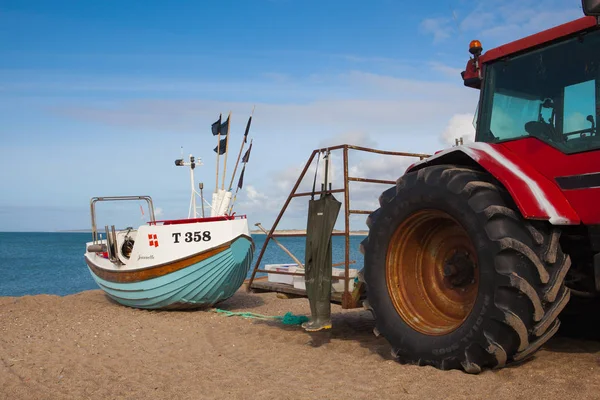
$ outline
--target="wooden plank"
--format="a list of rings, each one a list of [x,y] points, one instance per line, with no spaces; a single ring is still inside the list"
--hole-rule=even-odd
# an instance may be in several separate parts
[[[305,231],[304,233],[274,233],[270,236],[275,237],[302,237],[306,236],[306,235]],[[332,236],[343,236],[346,234],[343,232],[334,232],[333,231]]]
[[[302,297],[307,297],[306,290],[296,288],[291,285],[281,283],[264,281],[257,281],[255,280],[249,288],[258,292],[273,292],[290,294]],[[342,300],[342,292],[332,292],[331,303],[341,304]]]
[[[366,178],[354,177],[347,177],[348,181],[360,182],[367,183],[388,184],[392,185],[396,185],[397,182],[392,180],[382,180]]]

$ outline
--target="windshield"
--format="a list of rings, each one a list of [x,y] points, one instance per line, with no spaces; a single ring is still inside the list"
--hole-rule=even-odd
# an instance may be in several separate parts
[[[485,66],[485,77],[482,107],[477,133],[477,141],[490,142],[498,142],[533,136],[566,153],[574,153],[600,148],[600,137],[595,125],[600,115],[600,34],[600,29],[529,53],[497,61]]]

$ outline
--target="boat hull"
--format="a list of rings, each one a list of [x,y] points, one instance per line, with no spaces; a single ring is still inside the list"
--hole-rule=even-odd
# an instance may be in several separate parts
[[[136,308],[161,310],[168,309],[182,309],[210,307],[230,297],[242,286],[251,265],[255,248],[252,238],[247,235],[240,235],[229,242],[176,261],[138,270],[118,271],[104,269],[94,263],[90,258],[86,257],[86,261],[91,274],[98,285],[110,298],[123,305]]]

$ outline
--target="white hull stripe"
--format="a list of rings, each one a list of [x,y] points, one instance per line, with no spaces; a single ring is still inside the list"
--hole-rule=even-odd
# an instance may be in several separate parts
[[[450,148],[442,151],[424,160],[418,162],[414,164],[415,166],[440,157],[455,151],[462,151],[480,164],[481,156],[478,152],[484,153],[499,164],[503,166],[516,177],[523,182],[529,190],[539,206],[549,217],[549,222],[556,225],[572,224],[570,219],[560,214],[549,200],[544,192],[535,180],[530,177],[515,164],[487,143],[478,142],[475,142],[464,145]]]

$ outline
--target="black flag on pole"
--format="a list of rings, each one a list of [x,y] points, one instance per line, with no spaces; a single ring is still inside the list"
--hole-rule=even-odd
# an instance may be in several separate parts
[[[214,136],[218,135],[220,130],[221,122],[222,115],[220,113],[219,119],[211,125],[212,133]]]
[[[251,124],[252,118],[252,116],[250,116],[247,123],[246,129],[244,135],[244,143],[247,143],[247,136],[249,132]]]
[[[223,155],[226,152],[227,138],[225,138],[220,140],[220,144],[213,149],[217,154],[217,151],[219,155]]]
[[[222,123],[221,124],[222,116],[220,113],[219,119],[211,125],[212,133],[215,136],[221,134],[227,134],[228,132],[229,119],[228,117],[226,121]]]
[[[249,161],[250,152],[252,147],[252,143],[251,143],[248,149],[244,155],[241,162],[246,163]]]
[[[241,172],[237,187],[239,188],[237,189],[241,189],[243,184],[243,180],[245,168],[245,164]]]
[[[221,124],[221,134],[228,134],[229,129],[228,124],[229,126],[229,116],[225,122]]]

